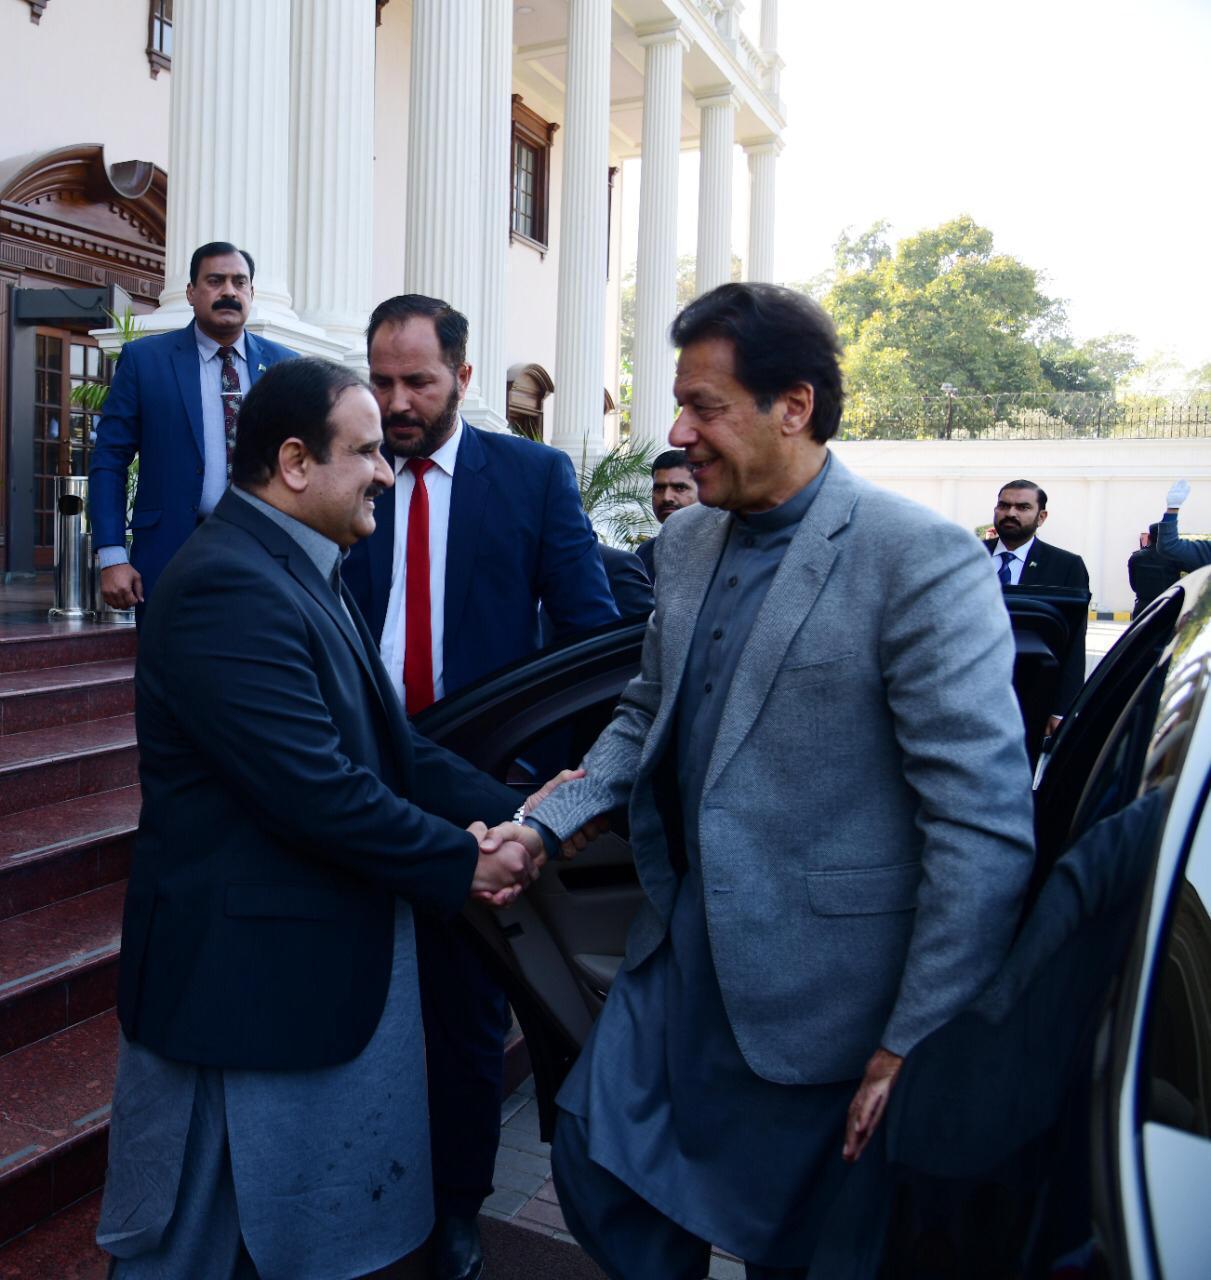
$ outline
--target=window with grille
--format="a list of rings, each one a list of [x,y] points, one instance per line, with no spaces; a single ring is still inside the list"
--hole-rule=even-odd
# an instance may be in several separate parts
[[[173,34],[173,0],[150,0],[149,23],[149,32],[147,54],[153,79],[157,76],[161,70],[169,69],[171,65]]]
[[[546,121],[524,104],[520,95],[514,94],[512,100],[512,155],[511,238],[528,243],[545,253],[548,245],[549,161],[554,135],[559,126]]]

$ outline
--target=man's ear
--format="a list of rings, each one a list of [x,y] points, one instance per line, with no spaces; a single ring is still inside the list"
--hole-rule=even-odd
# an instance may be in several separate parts
[[[469,386],[473,370],[471,365],[463,363],[459,368],[456,374],[456,380],[459,391],[460,401],[465,395]]]
[[[800,383],[791,388],[781,396],[784,406],[781,428],[785,435],[810,433],[812,415],[814,410],[814,388],[809,383]]]
[[[1048,510],[1044,508],[1039,512],[1038,522],[1041,526],[1045,522],[1048,516]]]
[[[292,437],[285,440],[280,446],[278,456],[278,472],[283,482],[292,492],[301,493],[305,491],[309,482],[311,468],[315,461],[306,446],[300,439]]]

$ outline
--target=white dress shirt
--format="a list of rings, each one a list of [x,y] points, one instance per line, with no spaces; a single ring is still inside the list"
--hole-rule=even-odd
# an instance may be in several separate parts
[[[1005,546],[999,537],[991,558],[995,572],[999,574],[1004,562],[1001,557],[1001,553],[1008,551],[1013,558],[1007,562],[1010,570],[1010,585],[1019,585],[1023,571],[1027,563],[1035,540],[1033,535],[1029,541],[1015,549],[1011,549]]]
[[[452,436],[429,457],[434,464],[424,475],[429,504],[430,627],[435,701],[444,695],[443,667],[444,609],[448,528],[454,467],[463,429],[461,417]],[[381,657],[402,704],[404,700],[403,675],[405,651],[406,556],[408,515],[415,479],[406,466],[407,459],[395,458],[395,522],[392,579],[380,649]]]

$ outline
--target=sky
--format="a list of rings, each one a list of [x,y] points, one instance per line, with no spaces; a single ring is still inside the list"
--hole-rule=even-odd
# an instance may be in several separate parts
[[[786,64],[781,87],[788,121],[778,168],[776,274],[784,281],[805,281],[832,265],[832,245],[845,226],[859,231],[884,218],[894,240],[965,213],[993,231],[996,251],[1012,254],[1041,273],[1044,293],[1066,300],[1070,329],[1078,340],[1124,331],[1136,336],[1141,357],[1167,351],[1189,368],[1211,362],[1211,165],[1207,161],[1211,108],[1205,69],[1211,53],[1211,0],[1022,0],[999,6],[975,0],[845,0],[779,0],[779,46]],[[696,235],[697,153],[684,154],[679,206],[679,252],[693,254]],[[733,244],[742,252],[747,239],[747,174],[738,153],[734,194]],[[755,29],[761,0],[751,0],[741,21]]]

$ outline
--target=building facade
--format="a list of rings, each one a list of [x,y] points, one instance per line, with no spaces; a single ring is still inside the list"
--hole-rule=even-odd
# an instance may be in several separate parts
[[[244,244],[256,257],[256,304],[249,327],[301,351],[361,363],[366,315],[378,299],[405,290],[441,295],[469,315],[474,376],[465,412],[477,424],[538,434],[579,460],[599,454],[617,440],[623,166],[639,183],[632,433],[637,440],[662,441],[670,424],[673,360],[666,333],[675,309],[679,155],[701,150],[696,284],[702,291],[730,277],[733,252],[741,255],[747,279],[772,278],[776,166],[783,127],[776,1],[673,0],[232,0],[0,0],[0,40],[6,50],[0,137],[0,366],[4,570],[18,572],[49,563],[53,475],[86,472],[92,418],[70,402],[73,385],[106,378],[107,312],[131,307],[152,332],[188,323],[185,289],[190,251],[211,238]],[[748,201],[748,244],[731,244],[732,209]],[[749,189],[732,191],[736,148],[748,155]]]

